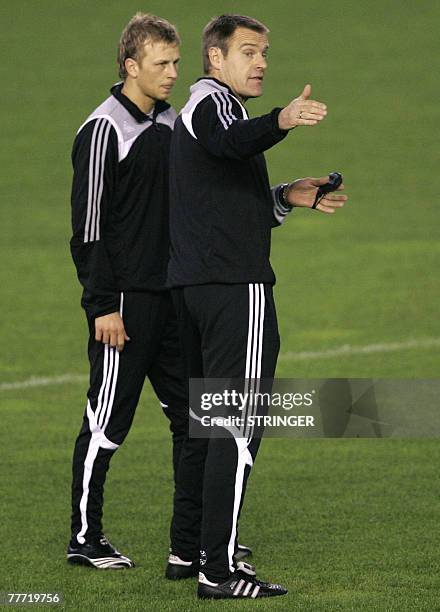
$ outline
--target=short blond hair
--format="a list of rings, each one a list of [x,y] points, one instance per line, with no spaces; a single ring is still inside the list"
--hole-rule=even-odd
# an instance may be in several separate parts
[[[117,59],[119,68],[119,75],[121,79],[125,80],[127,73],[125,66],[126,59],[130,58],[139,62],[143,58],[144,47],[145,43],[150,40],[155,42],[162,41],[171,44],[180,45],[180,38],[176,28],[166,20],[151,14],[137,12],[132,18],[125,27],[121,35],[118,48],[118,55]]]

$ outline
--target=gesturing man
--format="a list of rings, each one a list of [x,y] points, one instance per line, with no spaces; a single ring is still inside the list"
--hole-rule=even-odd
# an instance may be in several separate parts
[[[238,15],[224,15],[212,20],[205,28],[203,38],[204,77],[191,86],[191,95],[176,122],[171,146],[170,187],[171,256],[167,282],[173,289],[188,377],[215,379],[270,379],[274,376],[279,346],[279,338],[272,289],[275,277],[269,261],[271,228],[281,224],[293,206],[313,207],[319,186],[329,179],[302,179],[270,188],[263,152],[279,142],[295,127],[317,125],[327,114],[326,105],[310,99],[311,89],[307,84],[301,95],[284,108],[277,108],[266,115],[249,119],[244,104],[247,99],[260,96],[267,63],[268,29],[255,19]],[[235,563],[238,518],[250,469],[255,459],[260,439],[248,432],[242,436],[204,439],[188,438],[183,446],[177,481],[172,528],[172,554],[188,564],[195,563],[200,551],[199,598],[251,598],[286,594],[284,587],[259,581],[250,565]],[[346,197],[339,194],[328,194],[317,204],[317,211],[332,213],[343,205]]]
[[[184,384],[175,313],[169,292],[164,288],[169,254],[168,177],[170,140],[176,113],[166,102],[176,81],[179,58],[179,35],[172,24],[156,16],[138,13],[128,23],[121,36],[118,57],[121,82],[112,87],[110,96],[89,117],[79,129],[73,148],[72,226],[71,251],[83,289],[82,304],[86,312],[90,334],[88,348],[90,367],[90,384],[83,424],[75,445],[73,465],[71,539],[67,552],[69,562],[114,569],[133,567],[133,562],[114,548],[103,535],[102,520],[104,482],[111,458],[129,431],[145,378],[149,378],[165,413],[172,423],[174,468],[176,472],[181,445],[187,430],[187,392]]]

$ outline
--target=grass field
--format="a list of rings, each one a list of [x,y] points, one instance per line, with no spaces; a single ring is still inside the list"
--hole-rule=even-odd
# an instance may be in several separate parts
[[[116,79],[115,48],[121,28],[137,9],[155,12],[177,23],[183,39],[181,77],[171,101],[179,110],[192,81],[200,75],[200,31],[211,16],[234,10],[265,20],[271,30],[270,64],[263,98],[247,105],[252,115],[286,103],[310,81],[314,97],[327,103],[330,114],[322,126],[293,134],[267,155],[272,182],[342,170],[350,200],[343,212],[332,217],[296,210],[284,228],[274,230],[272,261],[277,274],[276,294],[282,342],[279,377],[439,378],[440,355],[438,201],[438,69],[440,4],[435,0],[371,0],[367,3],[338,0],[316,0],[294,5],[281,0],[230,2],[148,2],[24,0],[0,7],[3,48],[1,230],[1,305],[3,316],[0,396],[2,429],[1,538],[0,591],[63,591],[68,610],[221,610],[233,607],[282,610],[440,611],[439,481],[440,449],[437,440],[265,440],[252,476],[241,523],[241,540],[252,545],[260,575],[288,585],[289,595],[276,601],[197,603],[194,582],[171,584],[161,577],[167,550],[172,488],[169,433],[154,396],[147,385],[131,433],[112,463],[106,490],[106,535],[138,562],[136,571],[102,574],[68,566],[63,562],[69,527],[70,459],[84,404],[86,382],[7,389],[4,384],[41,376],[86,375],[86,326],[79,304],[80,293],[68,248],[70,233],[70,150],[74,132]],[[357,347],[380,345],[375,352],[298,359],[294,356],[307,350],[319,353],[345,345]],[[412,340],[412,348],[397,348]]]

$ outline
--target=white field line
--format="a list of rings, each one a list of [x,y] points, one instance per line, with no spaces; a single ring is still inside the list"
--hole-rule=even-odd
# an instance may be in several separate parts
[[[382,343],[359,346],[345,345],[332,349],[328,349],[320,351],[288,352],[280,354],[279,360],[308,360],[342,356],[361,355],[396,351],[410,349],[440,347],[440,338],[426,338],[424,339],[416,339],[399,342]]]
[[[82,383],[88,380],[88,375],[70,374],[65,374],[54,377],[32,377],[24,381],[10,382],[4,382],[0,383],[0,391],[23,389],[35,387],[66,384],[69,383]]]
[[[382,343],[359,346],[345,345],[331,349],[316,351],[291,352],[281,353],[279,357],[280,361],[303,361],[333,357],[371,354],[397,351],[401,350],[425,348],[440,347],[440,338],[427,338],[423,339],[416,339],[400,342]],[[4,382],[0,383],[0,391],[16,390],[36,387],[76,383],[84,383],[89,379],[88,375],[74,374],[66,374],[54,377],[32,377],[24,381],[10,382]]]

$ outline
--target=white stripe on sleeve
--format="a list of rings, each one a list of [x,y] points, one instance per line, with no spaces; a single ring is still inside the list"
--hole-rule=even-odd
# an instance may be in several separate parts
[[[224,111],[221,107],[221,99],[219,100],[217,96],[219,95],[215,92],[211,94],[211,96],[215,103],[217,108],[217,114],[225,130],[227,130],[229,126],[229,125],[224,115]]]
[[[106,119],[98,119],[93,129],[90,150],[88,186],[88,193],[87,212],[84,236],[84,243],[91,242],[99,239],[100,235],[99,231],[100,207],[102,196],[104,180],[104,172],[105,162],[111,125]]]

